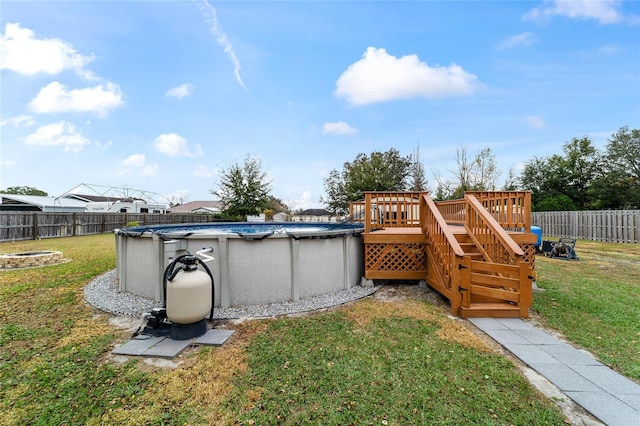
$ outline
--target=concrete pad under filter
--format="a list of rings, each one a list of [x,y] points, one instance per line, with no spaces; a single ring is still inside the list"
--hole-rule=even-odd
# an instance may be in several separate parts
[[[215,346],[220,346],[226,342],[235,332],[235,330],[217,329],[209,329],[204,335],[197,338],[193,342],[194,345]]]

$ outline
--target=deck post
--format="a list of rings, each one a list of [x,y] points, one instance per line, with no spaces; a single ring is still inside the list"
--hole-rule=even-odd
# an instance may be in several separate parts
[[[532,192],[528,191],[524,193],[524,210],[525,214],[524,217],[524,221],[525,227],[524,232],[529,233],[531,232],[531,214]]]
[[[532,305],[533,294],[532,291],[532,277],[530,274],[530,269],[528,263],[521,261],[519,263],[520,287],[519,291],[520,295],[519,300],[520,318],[528,318],[529,312],[528,314],[529,309]]]
[[[455,316],[460,316],[460,308],[462,296],[461,287],[461,274],[462,270],[461,267],[460,258],[454,255],[452,257],[452,264],[450,280],[451,292],[451,296],[450,300],[451,306],[451,314]]]
[[[456,288],[458,294],[461,294],[461,306],[469,309],[471,302],[471,256],[464,256],[461,261],[458,261],[460,266],[456,267],[460,272],[459,288]]]
[[[372,220],[371,199],[371,193],[365,193],[365,227],[365,233],[369,233],[371,231],[372,227]]]

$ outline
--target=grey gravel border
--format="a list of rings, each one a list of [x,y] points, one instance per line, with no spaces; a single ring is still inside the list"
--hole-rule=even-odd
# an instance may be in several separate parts
[[[371,287],[356,286],[350,289],[308,298],[280,303],[275,303],[264,305],[249,305],[226,308],[214,308],[214,319],[227,319],[273,317],[298,313],[307,312],[328,308],[350,302],[371,295],[383,287],[379,285]],[[114,269],[94,279],[84,287],[84,298],[87,303],[97,309],[116,315],[124,315],[134,317],[138,317],[156,307],[160,307],[163,303],[118,290],[117,271]]]

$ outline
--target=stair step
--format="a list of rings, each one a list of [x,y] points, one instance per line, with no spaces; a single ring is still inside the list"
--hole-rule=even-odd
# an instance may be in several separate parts
[[[460,307],[460,316],[463,318],[480,318],[484,317],[495,318],[520,318],[520,310],[518,307],[508,303],[471,303],[469,307]]]

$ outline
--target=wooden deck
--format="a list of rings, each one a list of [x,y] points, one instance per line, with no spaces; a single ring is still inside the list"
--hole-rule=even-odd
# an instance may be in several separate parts
[[[533,245],[538,237],[530,232],[530,193],[511,192],[507,193],[479,193],[465,194],[465,199],[447,203],[438,207],[426,193],[367,193],[365,202],[351,210],[353,214],[360,211],[364,217],[365,278],[385,280],[423,280],[450,300],[453,314],[465,317],[489,316],[494,317],[527,317],[532,300],[531,287],[535,272],[535,252]]]

